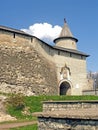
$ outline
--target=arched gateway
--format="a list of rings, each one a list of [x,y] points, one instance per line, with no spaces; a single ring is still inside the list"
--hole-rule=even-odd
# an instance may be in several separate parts
[[[59,94],[62,95],[71,95],[71,83],[69,81],[65,80],[61,81],[63,82],[60,82],[59,89]]]

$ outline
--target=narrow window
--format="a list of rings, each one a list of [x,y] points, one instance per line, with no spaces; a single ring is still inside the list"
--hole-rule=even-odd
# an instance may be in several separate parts
[[[81,59],[83,59],[83,56],[81,54]]]
[[[58,55],[60,55],[60,51],[58,51]]]
[[[32,44],[32,40],[33,40],[31,37],[31,42]]]
[[[13,38],[15,38],[15,32],[13,35]]]
[[[50,52],[50,47],[49,49],[49,54]]]
[[[70,53],[70,57],[72,57],[72,53]]]
[[[74,45],[74,42],[72,42],[72,45]]]

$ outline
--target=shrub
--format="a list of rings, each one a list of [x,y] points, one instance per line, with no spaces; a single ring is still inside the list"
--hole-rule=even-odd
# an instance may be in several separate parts
[[[16,110],[23,110],[24,106],[25,108],[24,96],[20,93],[18,94],[13,95],[15,94],[13,94],[10,96],[9,97],[7,100],[7,102],[8,106],[12,107]]]

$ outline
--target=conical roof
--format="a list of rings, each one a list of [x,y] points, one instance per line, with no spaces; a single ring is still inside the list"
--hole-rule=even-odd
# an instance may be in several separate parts
[[[64,25],[59,36],[60,37],[73,37],[73,36],[67,24],[66,19],[64,19]]]
[[[58,38],[54,39],[55,44],[58,39],[60,40],[65,39],[69,40],[68,39],[74,40],[76,42],[79,40],[73,37],[75,36],[73,36],[71,31],[70,30],[70,29],[67,24],[65,17],[64,20],[64,25]]]

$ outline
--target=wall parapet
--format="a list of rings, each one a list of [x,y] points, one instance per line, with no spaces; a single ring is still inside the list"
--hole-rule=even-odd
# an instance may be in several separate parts
[[[98,108],[98,101],[93,100],[91,101],[84,100],[81,100],[77,101],[51,101],[47,102],[49,101],[43,102],[43,109],[44,113],[46,111],[58,111],[63,110],[61,111],[68,110],[82,109],[93,108]]]

